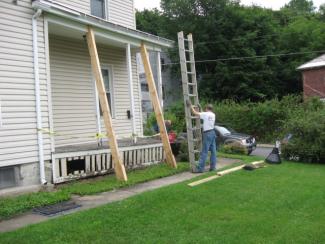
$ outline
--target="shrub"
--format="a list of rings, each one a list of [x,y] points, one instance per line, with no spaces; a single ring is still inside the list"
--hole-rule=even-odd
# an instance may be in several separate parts
[[[288,143],[283,145],[282,150],[283,155],[286,159],[293,160],[297,160],[306,162],[310,162],[325,163],[325,104],[315,98],[310,100],[303,104],[300,108],[290,112],[290,117],[284,124],[284,133],[288,133],[292,134],[292,139]]]
[[[247,149],[240,144],[241,143],[236,142],[232,142],[232,143],[227,144],[220,147],[219,151],[230,154],[236,154],[247,155],[248,153]]]

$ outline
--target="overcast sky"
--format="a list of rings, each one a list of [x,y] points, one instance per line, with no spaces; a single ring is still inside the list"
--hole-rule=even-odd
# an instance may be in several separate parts
[[[246,5],[250,5],[253,3],[254,3],[263,7],[278,9],[284,5],[286,3],[290,1],[288,0],[241,0],[241,3]],[[149,9],[152,8],[156,7],[159,8],[160,2],[160,0],[135,0],[135,8],[141,10],[145,8]],[[313,0],[315,6],[318,7],[319,7],[319,5],[325,2],[325,0]]]

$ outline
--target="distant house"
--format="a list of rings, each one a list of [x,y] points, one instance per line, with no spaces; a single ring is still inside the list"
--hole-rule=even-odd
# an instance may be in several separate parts
[[[298,67],[298,70],[301,70],[303,75],[303,82],[304,98],[313,97],[311,96],[316,96],[320,97],[321,100],[325,100],[325,54],[322,55]]]

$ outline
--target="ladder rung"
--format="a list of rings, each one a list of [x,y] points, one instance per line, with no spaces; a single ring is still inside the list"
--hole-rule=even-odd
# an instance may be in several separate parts
[[[198,95],[192,94],[188,94],[189,97],[196,97]]]
[[[200,153],[200,151],[198,150],[194,150],[189,152],[193,153]]]
[[[186,61],[186,63],[196,63],[193,61]]]
[[[188,83],[188,85],[195,86],[197,84],[195,83]]]
[[[192,116],[189,118],[194,119],[199,119],[201,117],[196,116]]]
[[[195,139],[188,139],[191,141],[196,142],[201,141],[197,138],[193,138]]]
[[[200,131],[202,129],[200,128],[189,128],[189,130],[194,131]]]
[[[194,74],[196,73],[194,72],[187,72],[187,74],[195,75]]]

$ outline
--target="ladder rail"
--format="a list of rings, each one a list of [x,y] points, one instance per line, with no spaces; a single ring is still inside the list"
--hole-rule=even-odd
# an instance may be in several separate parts
[[[193,38],[191,34],[188,35],[186,40],[184,37],[184,33],[179,31],[178,35],[179,53],[181,69],[182,81],[183,92],[185,109],[185,115],[187,130],[188,146],[189,160],[193,171],[195,170],[196,164],[196,155],[200,152],[202,144],[202,139],[200,118],[197,116],[193,116],[191,110],[187,105],[188,100],[192,101],[195,107],[199,107],[199,101],[197,88],[197,84],[195,64],[194,51]],[[187,48],[185,45],[185,41],[187,41]],[[188,54],[189,60],[186,59]],[[188,71],[188,64],[190,69]]]

